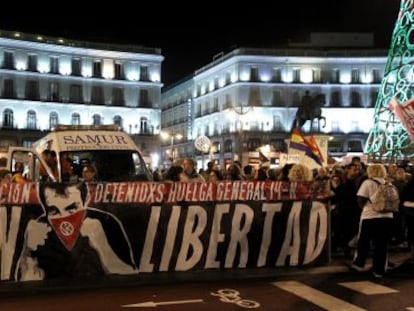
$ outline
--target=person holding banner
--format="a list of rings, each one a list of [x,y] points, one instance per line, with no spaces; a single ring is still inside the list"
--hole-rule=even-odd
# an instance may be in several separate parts
[[[299,197],[303,197],[310,193],[310,189],[308,183],[313,180],[313,176],[311,170],[306,166],[300,163],[295,163],[290,169],[288,174],[288,178],[290,182],[290,194],[292,198]]]
[[[182,164],[184,171],[184,175],[188,178],[188,182],[205,182],[205,180],[203,176],[196,171],[195,166],[196,166],[194,161],[193,159],[188,157],[189,158],[184,158]]]
[[[184,182],[188,181],[188,177],[184,174],[184,170],[182,166],[174,164],[168,169],[164,177],[164,181],[169,183],[176,182]]]
[[[294,182],[302,182],[311,181],[313,176],[312,177],[312,173],[308,167],[300,163],[295,163],[290,169],[288,175],[289,181]]]

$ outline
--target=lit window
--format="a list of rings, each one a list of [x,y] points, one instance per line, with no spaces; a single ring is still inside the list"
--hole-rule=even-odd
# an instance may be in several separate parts
[[[71,123],[73,125],[80,125],[80,117],[79,113],[74,113],[72,114]]]

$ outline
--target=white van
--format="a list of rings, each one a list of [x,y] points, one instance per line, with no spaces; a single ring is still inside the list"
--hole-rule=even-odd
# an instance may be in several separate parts
[[[136,145],[130,136],[115,125],[84,126],[58,125],[48,134],[34,143],[31,149],[16,147],[13,153],[9,152],[8,166],[12,171],[16,161],[24,161],[25,170],[24,175],[30,181],[41,181],[41,170],[46,171],[49,181],[68,182],[70,177],[67,167],[70,168],[75,177],[81,178],[83,165],[92,164],[97,170],[97,181],[152,181],[152,176]],[[56,154],[57,170],[53,170],[42,157],[45,150]]]

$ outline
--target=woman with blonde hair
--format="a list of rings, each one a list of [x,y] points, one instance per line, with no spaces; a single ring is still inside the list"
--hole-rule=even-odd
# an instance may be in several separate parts
[[[302,182],[311,181],[313,176],[311,170],[306,166],[302,164],[298,163],[296,163],[291,167],[289,171],[288,176],[289,181],[293,181]]]
[[[289,184],[290,182],[289,188],[290,196],[293,198],[304,198],[308,197],[311,193],[310,188],[308,182],[312,180],[312,173],[310,169],[306,166],[300,163],[296,163],[289,169],[288,176]]]
[[[387,270],[388,261],[387,258],[387,252],[388,244],[392,236],[393,230],[393,212],[378,212],[373,209],[370,199],[380,185],[387,182],[387,173],[384,164],[376,163],[368,166],[367,171],[368,178],[363,181],[357,192],[358,204],[362,209],[360,220],[359,235],[357,248],[351,268],[356,271],[365,271],[365,264],[370,251],[371,241],[373,246],[372,265],[373,276],[376,278],[381,278]]]

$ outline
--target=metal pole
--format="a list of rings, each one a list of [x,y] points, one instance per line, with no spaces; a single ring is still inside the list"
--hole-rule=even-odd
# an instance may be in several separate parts
[[[171,142],[170,140],[171,144],[171,150],[170,148],[172,165],[174,162],[174,146],[173,148],[174,144],[174,137],[171,133]]]

